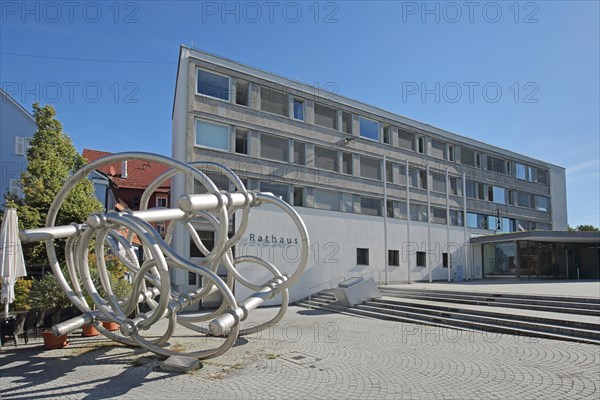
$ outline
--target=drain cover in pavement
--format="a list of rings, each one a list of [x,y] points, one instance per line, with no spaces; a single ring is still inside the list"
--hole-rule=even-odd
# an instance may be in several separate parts
[[[279,356],[283,359],[298,365],[303,365],[312,364],[316,362],[321,360],[321,358],[316,357],[312,355],[294,351],[296,352],[292,352]]]

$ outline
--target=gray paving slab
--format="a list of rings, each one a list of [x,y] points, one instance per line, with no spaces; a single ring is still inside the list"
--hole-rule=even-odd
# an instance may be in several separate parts
[[[446,290],[450,291],[471,292],[485,292],[515,294],[524,294],[554,296],[583,297],[600,298],[600,281],[551,281],[545,280],[537,281],[515,280],[477,280],[466,282],[414,282],[410,284],[396,284],[386,285],[385,287],[405,289]]]
[[[600,382],[600,346],[492,333],[465,331],[361,318],[291,306],[284,319],[275,327],[239,340],[237,345],[223,356],[203,362],[202,368],[184,375],[160,370],[162,360],[148,353],[113,344],[107,339],[72,336],[68,347],[60,350],[42,350],[40,340],[20,347],[6,346],[0,352],[0,386],[2,399],[29,399],[52,398],[96,399],[105,398],[130,399],[371,399],[495,399],[520,398],[569,399],[598,398]],[[220,344],[222,339],[197,337],[192,331],[179,327],[169,343],[179,350],[194,351]],[[275,313],[275,309],[258,309],[246,325],[266,320]],[[159,336],[167,326],[162,322],[147,332],[148,336]]]

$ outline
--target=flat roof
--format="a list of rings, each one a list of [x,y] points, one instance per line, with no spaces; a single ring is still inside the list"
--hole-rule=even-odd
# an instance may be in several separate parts
[[[178,69],[181,62],[184,49],[189,51],[188,57],[204,61],[265,80],[280,85],[290,87],[314,96],[333,101],[345,106],[362,110],[366,113],[374,115],[396,122],[399,127],[412,127],[458,143],[462,143],[500,155],[505,155],[512,158],[550,168],[556,168],[565,169],[563,167],[518,153],[465,136],[454,133],[396,114],[366,103],[320,89],[302,82],[253,67],[215,54],[181,45],[178,63]]]
[[[471,238],[470,242],[474,244],[521,241],[553,242],[572,243],[591,243],[600,244],[600,232],[561,231],[529,231],[525,232],[521,232],[502,234],[480,236]]]

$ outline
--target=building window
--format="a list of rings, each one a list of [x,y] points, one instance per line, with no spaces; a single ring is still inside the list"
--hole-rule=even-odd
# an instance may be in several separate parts
[[[399,260],[399,250],[388,250],[388,265],[393,266],[398,266],[400,265]]]
[[[350,213],[354,212],[354,208],[353,195],[349,193],[346,193],[342,192],[341,195],[341,211]]]
[[[447,222],[447,216],[446,209],[444,208],[435,207],[431,207],[431,217],[432,215],[431,221],[432,223],[441,224],[446,224]]]
[[[530,194],[523,192],[517,192],[517,203],[516,205],[520,207],[533,208],[533,202]]]
[[[202,95],[226,101],[229,101],[230,78],[226,76],[209,72],[198,68],[197,73],[197,93]]]
[[[249,104],[249,82],[238,79],[236,79],[236,104],[246,106],[250,105]]]
[[[197,285],[197,274],[193,272],[189,271],[188,272],[188,285],[193,285],[191,286]]]
[[[549,212],[549,198],[544,196],[535,195],[535,207],[537,211]]]
[[[493,186],[492,189],[492,193],[493,199],[491,200],[498,204],[506,204],[506,191],[504,188]]]
[[[545,170],[538,169],[537,172],[537,182],[541,184],[548,185],[548,172]]]
[[[424,252],[419,251],[417,252],[416,253],[416,265],[419,267],[425,267],[426,265],[426,253]]]
[[[460,196],[462,195],[462,189],[461,185],[462,181],[461,178],[453,177],[449,177],[449,181],[450,193],[451,195]]]
[[[160,234],[158,235],[164,236],[166,231],[165,224],[165,222],[161,222],[156,222],[156,231]]]
[[[357,264],[360,265],[369,265],[369,249],[363,248],[357,248]]]
[[[156,200],[156,207],[163,208],[167,208],[168,204],[168,199],[165,197],[157,197]]]
[[[398,134],[399,141],[398,143],[399,147],[404,148],[410,150],[414,150],[414,141],[415,137],[414,133],[400,130],[399,129]]]
[[[431,172],[432,180],[432,190],[436,192],[442,193],[446,193],[446,178],[444,174],[432,173]]]
[[[390,200],[387,200],[386,207],[386,214],[388,218],[394,218],[394,201]]]
[[[466,182],[466,197],[471,198],[476,198],[476,184],[474,181],[468,180]]]
[[[197,231],[198,237],[199,235],[200,240],[204,246],[209,252],[213,250],[214,244],[214,231]],[[197,258],[206,257],[207,255],[202,252],[196,245],[192,238],[190,238],[190,258]]]
[[[506,164],[505,160],[495,157],[489,156],[488,154],[487,159],[487,170],[502,174],[506,174]]]
[[[335,211],[339,211],[339,193],[334,191],[325,190],[319,189],[313,189],[313,202],[314,208]]]
[[[333,108],[325,106],[316,102],[314,105],[314,121],[315,125],[337,130],[337,110]]]
[[[379,122],[363,117],[359,117],[360,132],[360,136],[372,140],[379,141]]]
[[[260,190],[263,192],[268,192],[273,193],[274,196],[281,198],[284,202],[289,202],[288,186],[284,184],[280,184],[264,181],[260,181]]]
[[[392,144],[391,134],[392,130],[390,126],[386,126],[383,130],[383,139],[384,143],[388,144]]]
[[[349,134],[352,134],[352,114],[348,112],[342,111],[342,131]]]
[[[236,135],[235,138],[235,152],[241,154],[248,154],[248,140],[249,130],[240,128],[235,128]]]
[[[304,101],[300,99],[296,98],[294,98],[293,103],[293,113],[294,119],[302,121],[304,121]]]
[[[399,215],[398,213],[398,218],[406,219],[408,218],[407,203],[404,201],[399,201],[398,204],[398,209]]]
[[[303,187],[296,187],[296,185],[293,189],[293,205],[295,206],[299,206],[303,207],[306,206],[306,201],[305,188]]]
[[[288,109],[289,105],[288,96],[286,93],[267,87],[261,87],[261,110],[267,112],[275,114],[282,116],[287,117],[289,116]]]
[[[437,158],[443,159],[445,158],[446,148],[446,144],[443,142],[433,139],[431,141],[431,153],[430,155]]]
[[[428,218],[427,205],[424,204],[412,203],[410,205],[410,217],[412,221],[427,222],[428,222]]]
[[[27,137],[17,137],[19,136],[15,137],[15,154],[25,156],[27,151],[31,145],[33,138]]]
[[[197,145],[214,149],[229,151],[229,127],[226,125],[212,123],[197,119],[196,122],[196,145]]]
[[[389,183],[394,183],[394,163],[390,162],[386,162],[386,181]]]
[[[352,175],[353,173],[353,158],[351,153],[343,152],[342,155],[342,172],[345,174]]]
[[[455,160],[455,147],[451,145],[449,145],[448,148],[448,154],[447,159],[454,162]]]
[[[450,225],[456,226],[460,226],[460,227],[464,226],[463,223],[463,212],[458,210],[449,210],[450,212]]]
[[[10,182],[9,192],[14,195],[18,197],[20,197],[22,196],[22,192],[20,184],[18,179],[11,179]]]
[[[267,159],[284,162],[288,162],[289,153],[288,148],[288,139],[284,138],[261,133],[261,142],[260,147],[261,153],[261,157]]]
[[[300,165],[304,165],[306,164],[305,153],[305,143],[297,141],[293,141],[293,163],[296,164]]]
[[[472,167],[476,166],[476,160],[475,153],[473,150],[465,148],[461,148],[461,163],[468,166],[472,166]]]
[[[360,171],[361,177],[366,178],[372,179],[381,180],[381,164],[380,160],[373,158],[362,156],[360,158]]]
[[[135,195],[132,199],[132,207],[134,210],[138,210],[139,209],[140,201],[140,197],[136,196]]]
[[[318,146],[314,146],[315,158],[315,167],[319,169],[333,171],[338,171],[338,151]]]
[[[421,170],[415,167],[409,167],[410,186],[416,188],[427,189],[427,170]]]
[[[360,199],[361,210],[361,214],[376,216],[381,216],[381,211],[382,201],[381,199],[363,196],[361,196]]]
[[[487,215],[478,214],[474,213],[467,213],[467,227],[471,228],[480,229],[486,229],[486,230],[490,228],[489,219]],[[490,227],[493,229],[496,227]]]
[[[398,165],[399,173],[399,183],[402,184],[406,184],[407,179],[406,174],[406,165],[404,164],[400,164]]]
[[[418,140],[418,152],[424,154],[425,154],[426,151],[425,146],[425,138],[423,137],[419,137]]]
[[[448,253],[442,253],[442,267],[444,268],[448,268],[449,264],[449,260]]]

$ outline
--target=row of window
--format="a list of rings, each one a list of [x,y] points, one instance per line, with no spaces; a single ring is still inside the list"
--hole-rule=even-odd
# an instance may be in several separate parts
[[[356,261],[358,265],[369,265],[369,248],[357,248],[356,257]],[[388,252],[388,266],[400,266],[400,251],[391,249]],[[416,251],[416,267],[426,267],[427,259],[426,252],[420,251]],[[442,253],[442,268],[448,268],[449,260],[448,253]]]
[[[466,183],[466,197],[482,200],[490,201],[499,204],[505,204],[532,209],[544,212],[550,212],[550,199],[545,196],[537,195],[515,190],[511,190],[496,186],[467,180]]]
[[[519,179],[548,185],[548,171],[522,163],[514,162],[489,155],[485,155],[469,148],[455,146],[436,139],[431,139],[428,147],[426,137],[403,129],[398,129],[397,143],[399,147],[465,165],[515,177]],[[260,86],[260,110],[301,121],[305,121],[305,103],[304,99],[270,87]],[[352,113],[323,104],[314,102],[314,125],[344,132],[348,134],[353,134],[352,124]],[[231,78],[228,76],[197,69],[197,93],[206,96],[226,101],[230,101]],[[392,127],[363,116],[358,116],[359,135],[364,138],[392,145]],[[249,82],[241,79],[236,79],[235,98],[235,104],[249,106],[250,98]],[[486,162],[481,162],[484,156]],[[379,135],[382,130],[384,135]]]
[[[358,176],[364,178],[378,180],[382,179],[382,161],[372,157],[357,155],[358,172],[356,171],[352,153],[318,145],[314,145],[314,166],[319,169],[329,171]],[[535,195],[482,183],[466,180],[466,193],[467,197],[523,207],[549,212],[549,197]],[[249,154],[249,129],[237,127],[231,128],[227,125],[218,124],[197,119],[196,124],[196,144],[220,150],[229,151],[230,143],[230,129],[235,130],[235,152],[243,154]],[[307,166],[307,158],[306,143],[298,140],[292,140],[279,136],[261,133],[259,148],[260,157],[264,159]],[[394,162],[386,161],[386,182],[393,184],[406,184],[406,165]],[[409,166],[408,178],[410,187],[427,190],[428,186],[427,170],[415,166]],[[431,171],[431,190],[440,193],[446,193],[446,174]],[[449,176],[448,187],[451,195],[462,196],[462,182],[461,178]]]

